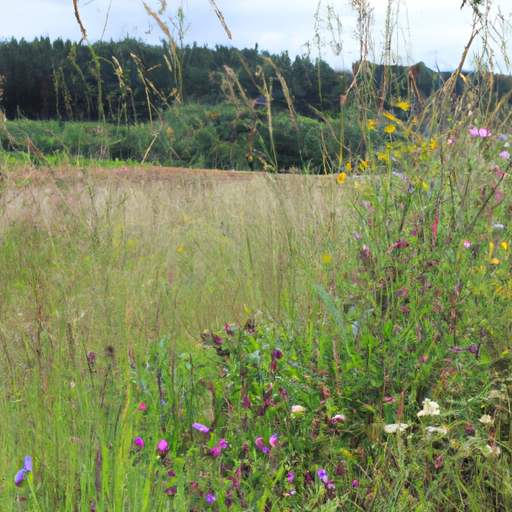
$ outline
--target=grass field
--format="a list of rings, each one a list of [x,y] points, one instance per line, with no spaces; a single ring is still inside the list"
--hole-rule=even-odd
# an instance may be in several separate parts
[[[366,169],[366,177],[285,175],[170,172],[153,169],[35,169],[3,167],[0,271],[0,359],[2,382],[1,458],[6,462],[0,495],[1,509],[83,511],[104,510],[507,510],[511,502],[509,372],[511,290],[508,227],[510,209],[508,136],[463,125],[446,140],[441,134],[407,150],[392,144]]]

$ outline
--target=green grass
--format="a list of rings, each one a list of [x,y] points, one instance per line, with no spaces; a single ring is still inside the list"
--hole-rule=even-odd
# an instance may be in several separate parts
[[[370,158],[365,177],[261,176],[233,182],[187,176],[136,183],[113,177],[100,180],[86,169],[79,179],[20,180],[9,161],[2,163],[0,280],[1,458],[5,462],[0,497],[3,509],[76,511],[127,510],[367,510],[507,510],[511,507],[509,374],[510,370],[510,207],[509,159],[504,158],[506,140],[469,135],[469,125],[452,126],[453,146],[441,132],[418,141],[420,127],[398,125],[377,159]],[[18,488],[12,481],[29,454],[35,465]],[[427,398],[439,404],[439,414],[418,416]],[[385,433],[388,425],[406,423],[404,432]],[[193,427],[194,422],[208,426],[207,434]],[[141,450],[133,442],[138,436],[145,442]],[[162,438],[168,448],[157,449]]]

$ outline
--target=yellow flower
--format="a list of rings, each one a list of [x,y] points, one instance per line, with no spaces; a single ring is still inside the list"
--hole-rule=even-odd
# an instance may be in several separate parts
[[[383,113],[384,117],[385,117],[391,120],[391,121],[398,122],[397,118],[391,114],[387,112],[385,112]]]
[[[177,250],[178,253],[182,253],[184,249],[184,245],[182,244]]]
[[[429,146],[431,150],[432,150],[436,149],[437,145],[436,141],[435,140],[431,138],[430,141]]]
[[[375,130],[376,121],[374,120],[368,120],[367,124],[368,126],[368,130]]]
[[[339,184],[343,184],[346,179],[347,175],[345,172],[340,172],[337,177],[337,181]]]
[[[345,164],[346,169],[350,172],[351,170],[352,172],[352,165],[350,161],[347,161]]]
[[[396,106],[407,112],[408,111],[410,107],[409,103],[403,101],[398,103],[397,102]]]
[[[489,251],[492,252],[494,248],[494,245],[491,241],[489,244]]]
[[[501,245],[502,246],[504,250],[508,250],[508,246],[507,242],[502,242]]]
[[[386,154],[385,153],[377,152],[377,158],[384,161],[389,162],[389,156]]]
[[[367,160],[362,160],[358,166],[361,171],[364,171],[369,165],[370,161],[369,159]]]
[[[490,263],[494,265],[498,265],[499,263],[499,259],[495,258],[491,259]]]
[[[396,126],[394,125],[389,125],[384,128],[385,133],[389,134],[393,133],[396,129]]]
[[[418,120],[416,116],[415,115],[411,121],[413,124],[417,124],[418,122]]]
[[[431,189],[430,188],[428,184],[424,181],[421,182],[423,188],[427,190]]]
[[[332,259],[327,253],[322,256],[322,261],[323,259],[324,263],[329,264],[332,260]]]

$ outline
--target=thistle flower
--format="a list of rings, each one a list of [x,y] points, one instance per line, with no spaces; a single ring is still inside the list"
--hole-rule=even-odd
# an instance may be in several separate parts
[[[160,452],[164,452],[168,450],[168,444],[166,440],[163,439],[159,441],[158,445],[158,449]]]
[[[144,446],[144,442],[142,438],[138,437],[136,437],[133,442],[137,451],[140,451]]]

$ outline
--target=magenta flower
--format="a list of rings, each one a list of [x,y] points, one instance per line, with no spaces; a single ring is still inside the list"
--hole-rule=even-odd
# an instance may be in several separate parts
[[[390,403],[394,403],[394,397],[390,396],[386,397],[384,397],[382,401],[385,404]]]
[[[478,133],[480,137],[480,138],[484,138],[489,137],[492,135],[489,131],[487,127],[484,127],[479,129]]]
[[[158,450],[162,452],[164,452],[168,450],[168,444],[166,440],[163,439],[159,441],[158,446]]]
[[[510,158],[510,153],[504,150],[499,153],[499,156],[500,158],[505,160]]]
[[[210,454],[211,452],[213,456],[216,457],[220,455],[222,450],[221,450],[220,446],[216,445],[218,446],[214,446],[211,450],[210,448]]]
[[[427,359],[427,355],[426,354],[422,355],[419,359],[419,362],[425,362]]]
[[[479,131],[477,127],[473,126],[469,129],[469,134],[470,132],[471,136],[475,137],[479,136]]]
[[[144,446],[144,442],[142,438],[138,437],[137,436],[134,440],[135,449],[138,451],[142,449]]]
[[[275,432],[269,439],[269,444],[273,447],[275,448],[277,446],[278,438],[277,434]]]
[[[470,241],[469,240],[465,240],[463,243],[464,248],[468,248],[472,245]]]
[[[208,503],[212,503],[216,501],[216,496],[212,493],[208,493],[206,497],[206,502]]]
[[[454,139],[450,138],[447,139],[447,144],[448,146],[452,146],[454,143]]]
[[[344,421],[345,420],[345,416],[341,414],[337,414],[331,418],[331,422],[336,423],[340,423]]]
[[[264,442],[263,438],[260,437],[255,440],[255,443],[258,448],[265,453],[269,452],[269,448],[265,446],[264,447]]]
[[[193,428],[203,433],[208,433],[210,430],[211,429],[202,424],[198,423],[193,423]]]
[[[223,439],[221,439],[218,444],[220,448],[224,449],[227,448],[227,442]]]
[[[294,480],[294,474],[292,472],[288,472],[287,474],[287,478],[290,484],[292,484]]]
[[[359,482],[356,478],[352,483],[352,487],[357,487],[359,486]]]
[[[147,409],[147,405],[143,402],[141,402],[138,408],[139,411],[145,411]]]

